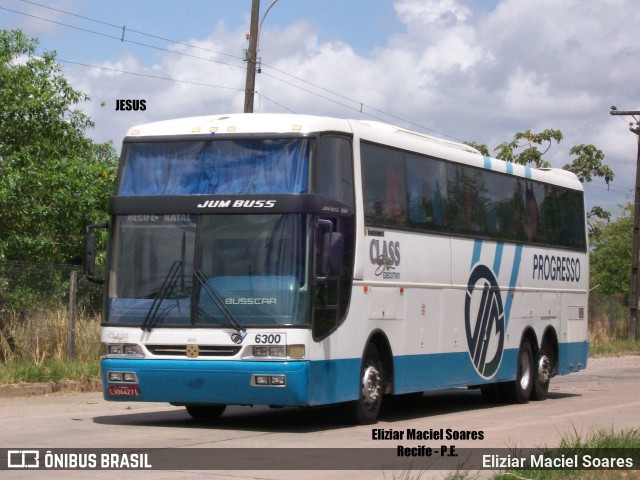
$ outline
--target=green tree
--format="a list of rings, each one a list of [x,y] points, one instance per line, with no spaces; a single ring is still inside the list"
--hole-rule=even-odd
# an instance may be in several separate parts
[[[494,157],[502,160],[523,165],[531,165],[536,168],[548,168],[552,165],[542,157],[546,154],[554,143],[559,144],[563,138],[560,130],[547,129],[539,133],[534,133],[530,130],[516,133],[511,141],[501,143],[493,151],[498,152]],[[580,144],[573,147],[569,150],[569,155],[575,155],[574,159],[562,168],[576,174],[581,182],[589,182],[595,177],[603,178],[607,184],[614,179],[614,172],[608,166],[603,163],[604,153],[593,145]],[[486,144],[479,144],[475,142],[464,142],[478,150],[484,155],[490,156],[490,151]],[[539,149],[544,145],[544,150]]]
[[[571,148],[569,153],[576,156],[570,164],[564,166],[563,168],[576,174],[581,182],[590,182],[593,177],[599,177],[604,179],[607,184],[613,180],[615,176],[611,168],[603,163],[604,155],[602,151],[598,149],[593,145],[587,145],[581,144]]]
[[[621,214],[613,221],[598,220],[593,228],[590,241],[591,245],[590,265],[592,286],[599,285],[598,290],[606,294],[613,294],[622,293],[625,297],[629,294],[630,282],[630,270],[632,251],[633,205],[630,203],[623,207]]]
[[[524,165],[531,164],[536,168],[547,168],[552,165],[541,157],[550,149],[554,141],[559,144],[562,139],[562,134],[560,130],[547,129],[539,133],[532,133],[531,130],[516,133],[510,142],[504,142],[497,146],[493,151],[498,151],[496,158],[515,163]],[[544,151],[540,151],[538,147],[544,144],[547,144]]]
[[[543,158],[554,143],[559,144],[563,138],[561,130],[546,129],[536,134],[530,130],[516,133],[511,141],[501,143],[493,150],[497,153],[495,157],[506,161],[523,165],[531,165],[536,168],[548,168],[552,165]],[[602,151],[598,149],[593,145],[580,144],[573,147],[569,150],[569,154],[576,157],[562,168],[575,174],[582,183],[589,182],[595,177],[604,179],[607,184],[613,180],[615,175],[612,169],[603,163],[605,157]],[[592,222],[595,218],[605,219],[610,218],[610,213],[600,207],[596,206],[587,215]],[[489,149],[486,144],[479,144],[475,142],[464,142],[478,150],[484,155],[489,156]]]
[[[75,107],[88,99],[87,95],[75,90],[63,76],[61,67],[55,60],[55,51],[36,56],[37,41],[19,31],[0,30],[0,177],[0,259],[36,261],[54,263],[81,263],[84,228],[87,224],[106,219],[106,207],[117,169],[117,160],[112,143],[96,144],[84,134],[93,124],[89,117]]]

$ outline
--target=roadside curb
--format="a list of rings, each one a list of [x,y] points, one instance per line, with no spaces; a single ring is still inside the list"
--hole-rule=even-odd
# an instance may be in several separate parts
[[[40,382],[34,383],[26,382],[22,382],[11,384],[0,385],[0,398],[10,398],[41,395],[47,395],[59,393],[71,393],[96,392],[102,390],[102,382],[99,380],[87,380],[83,381],[72,381]]]

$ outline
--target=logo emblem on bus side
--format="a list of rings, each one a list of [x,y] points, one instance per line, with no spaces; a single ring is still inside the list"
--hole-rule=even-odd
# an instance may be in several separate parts
[[[234,343],[238,345],[242,343],[247,334],[246,331],[242,331],[244,332],[238,332],[231,334],[231,339]]]
[[[491,270],[486,265],[478,265],[473,269],[468,282],[465,304],[465,326],[470,358],[477,372],[484,378],[492,378],[498,370],[503,355],[505,336],[505,314],[502,299],[496,278]]]

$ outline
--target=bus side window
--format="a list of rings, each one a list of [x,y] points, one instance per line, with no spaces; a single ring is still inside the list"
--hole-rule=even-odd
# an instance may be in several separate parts
[[[396,150],[383,148],[363,142],[361,145],[362,171],[364,191],[365,213],[365,220],[367,224],[384,227],[405,226],[407,207],[405,161],[402,153]]]
[[[446,188],[447,184],[446,167],[444,162],[421,156],[408,155],[407,162],[407,184],[409,201],[408,212],[410,225],[421,229],[436,230],[445,230],[448,224],[447,219],[447,197]]]
[[[315,174],[316,180],[316,191],[325,196],[353,208],[355,203],[354,199],[352,143],[348,138],[331,135],[322,136],[320,141],[319,156],[316,166]]]

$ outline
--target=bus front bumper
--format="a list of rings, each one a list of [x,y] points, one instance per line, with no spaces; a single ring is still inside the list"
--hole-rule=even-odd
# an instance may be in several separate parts
[[[101,367],[105,399],[111,401],[167,402],[177,404],[226,404],[249,405],[300,406],[311,405],[309,382],[309,361],[279,362],[180,360],[159,360],[102,358]]]

